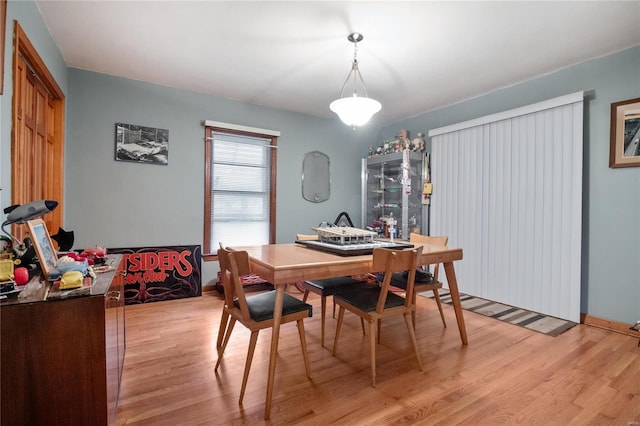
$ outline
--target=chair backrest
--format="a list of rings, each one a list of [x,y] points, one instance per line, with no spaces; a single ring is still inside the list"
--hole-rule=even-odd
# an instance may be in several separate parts
[[[446,247],[448,240],[448,236],[427,236],[415,233],[410,233],[410,242],[413,243],[430,245]],[[438,280],[439,264],[434,264],[433,280],[437,282]]]
[[[240,277],[251,273],[248,253],[245,251],[238,251],[225,248],[221,246],[218,252],[218,256],[225,293],[225,301],[228,307],[232,308],[236,300],[242,316],[246,320],[250,319],[249,309],[247,305],[245,292]]]
[[[373,249],[373,267],[374,271],[383,272],[384,276],[381,286],[381,290],[376,309],[377,314],[381,314],[384,308],[393,272],[409,271],[407,280],[406,293],[408,295],[412,294],[415,281],[416,269],[418,265],[418,259],[421,257],[423,248],[421,246],[416,248],[401,250],[396,250],[380,248]],[[413,297],[405,297],[405,306],[409,306],[412,302]]]
[[[220,270],[220,277],[223,286],[226,305],[230,307],[233,306],[233,301],[235,297],[235,291],[234,287],[231,282],[230,274],[231,272],[229,256],[228,257],[229,250],[224,248],[220,242],[220,247],[217,253]]]
[[[316,234],[298,234],[300,233],[296,234],[296,240],[302,241],[317,240],[318,240],[318,235]]]

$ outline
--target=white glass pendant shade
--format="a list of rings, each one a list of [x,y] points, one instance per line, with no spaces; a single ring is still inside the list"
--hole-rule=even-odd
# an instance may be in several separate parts
[[[353,96],[339,99],[332,102],[329,107],[333,112],[337,114],[344,123],[353,127],[364,125],[369,121],[374,114],[381,110],[381,103],[371,98],[361,97],[354,94]]]
[[[381,110],[381,103],[368,97],[366,86],[358,68],[357,51],[357,43],[363,40],[363,36],[359,33],[353,33],[348,36],[348,40],[354,43],[355,50],[351,69],[344,83],[341,91],[340,98],[332,102],[329,106],[330,110],[337,114],[344,123],[353,127],[361,126],[368,122],[374,114]],[[347,96],[344,96],[348,85],[352,89],[347,91]],[[364,96],[358,96],[359,87]]]

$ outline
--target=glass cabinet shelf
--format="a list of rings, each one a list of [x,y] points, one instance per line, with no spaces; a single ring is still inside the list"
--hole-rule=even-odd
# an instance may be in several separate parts
[[[395,237],[403,239],[408,239],[411,232],[421,233],[424,221],[422,200],[423,166],[423,153],[406,151],[379,156],[371,157],[362,160],[362,228],[378,232],[380,237],[390,238],[389,225],[390,219],[397,221]]]

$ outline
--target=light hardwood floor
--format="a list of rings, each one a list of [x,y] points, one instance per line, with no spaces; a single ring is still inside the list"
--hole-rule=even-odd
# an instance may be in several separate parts
[[[492,425],[503,424],[542,425],[640,425],[640,349],[633,337],[583,325],[578,326],[554,338],[465,311],[469,345],[461,345],[453,310],[448,304],[444,306],[448,328],[443,328],[435,302],[418,296],[417,336],[425,371],[419,372],[402,318],[392,318],[383,323],[381,344],[378,350],[377,388],[371,388],[368,337],[362,336],[359,318],[346,312],[336,356],[330,356],[336,321],[328,314],[326,348],[320,346],[320,298],[311,294],[308,301],[314,305],[314,317],[305,321],[312,380],[306,377],[295,323],[282,326],[271,419],[263,421],[270,331],[260,332],[243,406],[237,403],[250,333],[244,327],[236,326],[217,376],[213,371],[217,356],[215,348],[223,297],[216,292],[207,292],[201,297],[126,307],[127,346],[117,424],[181,425],[332,424],[365,425],[407,424],[442,425]],[[300,298],[297,289],[290,292]]]

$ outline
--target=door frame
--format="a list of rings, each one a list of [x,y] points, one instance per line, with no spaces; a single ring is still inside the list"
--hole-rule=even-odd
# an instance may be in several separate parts
[[[47,136],[52,138],[54,149],[54,158],[50,159],[53,165],[52,175],[47,177],[52,193],[47,195],[48,199],[59,201],[58,207],[48,215],[47,222],[51,222],[53,231],[62,226],[64,186],[64,150],[65,96],[44,62],[18,22],[14,19],[14,43],[12,71],[13,80],[12,117],[11,144],[12,149],[11,166],[11,194],[12,204],[16,204],[19,197],[15,183],[20,177],[20,167],[15,162],[14,152],[18,143],[17,126],[19,98],[16,93],[18,80],[18,57],[22,56],[40,81],[49,92],[53,119],[47,123]],[[25,231],[14,226],[13,232],[16,237],[23,236]]]

